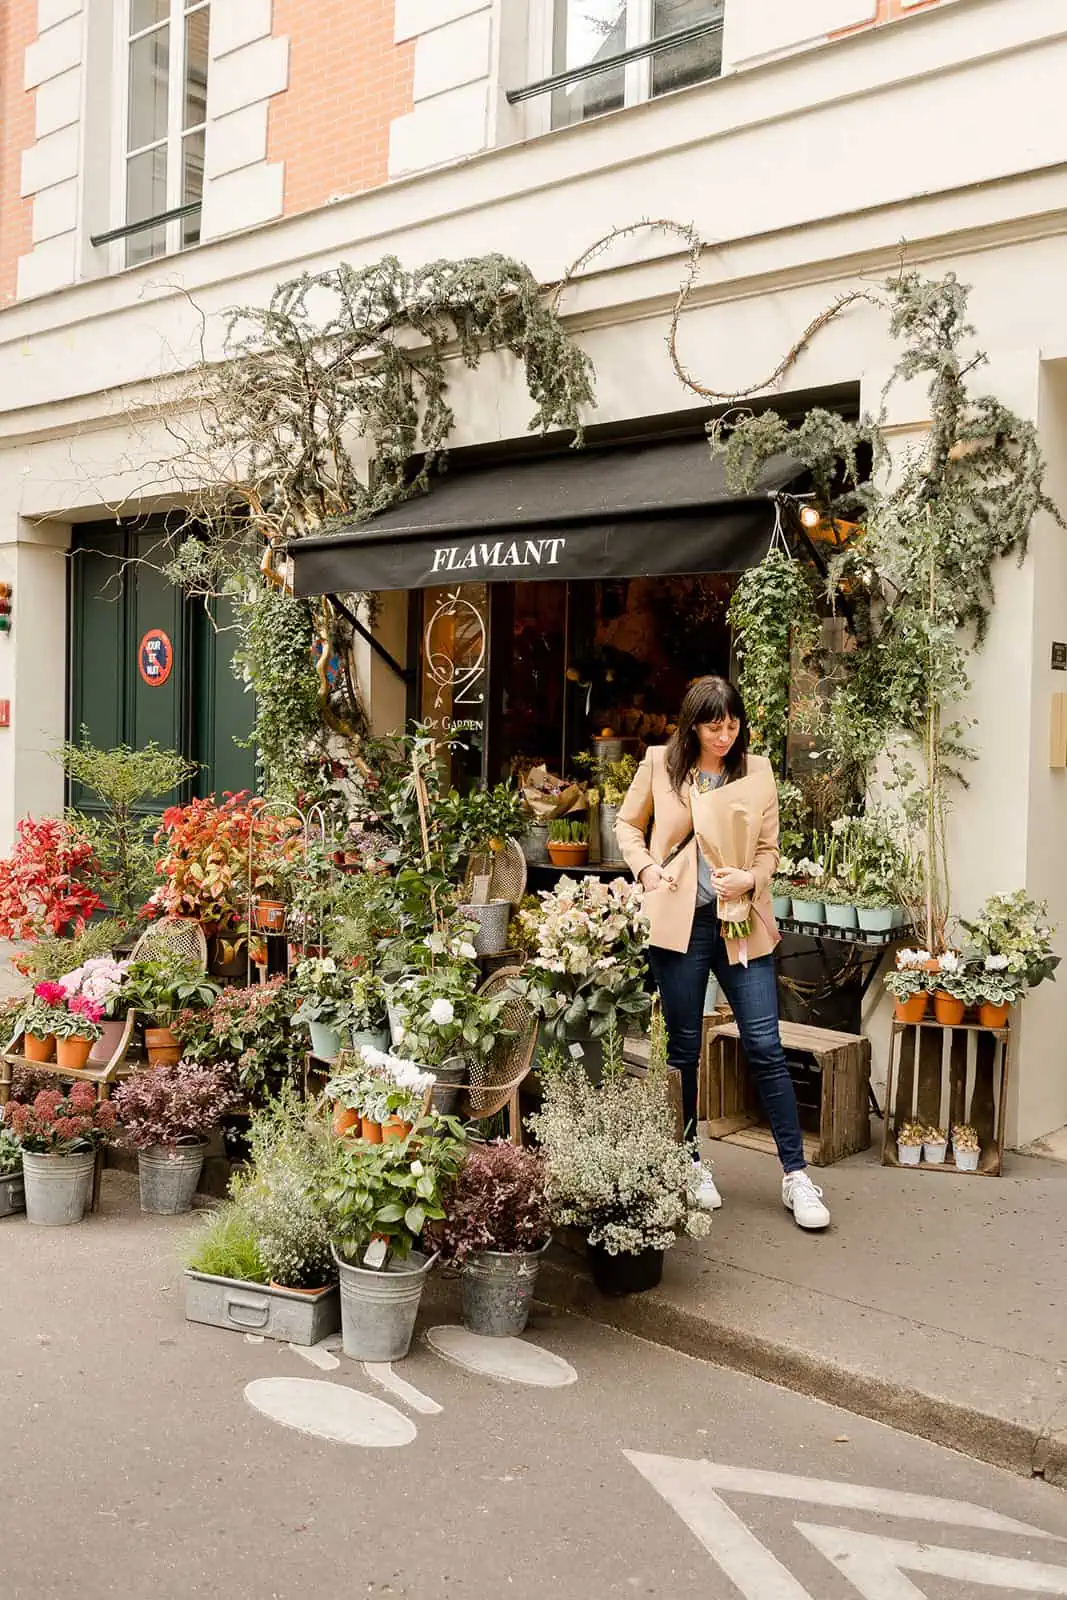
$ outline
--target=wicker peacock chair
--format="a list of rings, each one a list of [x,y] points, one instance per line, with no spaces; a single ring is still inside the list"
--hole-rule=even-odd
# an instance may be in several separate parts
[[[491,975],[477,992],[484,997],[499,996],[502,992],[511,991],[501,1014],[501,1023],[506,1032],[486,1060],[473,1060],[470,1065],[469,1109],[472,1117],[482,1119],[493,1116],[506,1107],[508,1111],[510,1140],[519,1146],[523,1142],[520,1106],[520,1087],[531,1071],[538,1032],[538,1021],[532,1005],[513,985],[522,970],[517,967],[507,967]]]
[[[198,964],[204,972],[208,964],[207,940],[201,925],[192,919],[165,918],[151,924],[140,937],[133,949],[131,959],[135,961],[155,960],[164,957],[176,956]]]

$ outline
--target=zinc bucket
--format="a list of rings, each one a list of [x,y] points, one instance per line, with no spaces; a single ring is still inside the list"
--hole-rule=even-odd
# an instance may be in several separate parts
[[[60,1155],[23,1153],[23,1172],[27,1221],[34,1224],[48,1226],[65,1226],[81,1221],[90,1204],[96,1155],[90,1150]]]
[[[423,1290],[429,1273],[437,1258],[437,1252],[429,1258],[414,1250],[406,1261],[393,1263],[381,1271],[354,1266],[335,1255],[340,1277],[342,1340],[345,1354],[360,1361],[383,1363],[403,1359],[409,1352]]]
[[[206,1143],[173,1146],[155,1145],[138,1152],[138,1166],[141,1210],[146,1213],[161,1215],[175,1215],[190,1212],[203,1166]]]
[[[474,1252],[464,1261],[460,1278],[463,1324],[474,1334],[491,1337],[516,1337],[524,1331],[531,1309],[542,1256],[548,1247],[548,1243],[537,1252]]]

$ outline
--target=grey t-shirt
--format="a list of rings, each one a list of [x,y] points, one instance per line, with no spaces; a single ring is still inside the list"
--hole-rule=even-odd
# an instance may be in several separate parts
[[[712,884],[712,869],[698,846],[698,881],[696,903],[698,908],[717,902],[717,897]],[[722,786],[726,776],[724,772],[714,775],[697,772],[693,780],[701,792],[708,792]]]

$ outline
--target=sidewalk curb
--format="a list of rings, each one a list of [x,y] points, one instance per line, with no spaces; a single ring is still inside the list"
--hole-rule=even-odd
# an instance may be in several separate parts
[[[602,1297],[577,1259],[556,1249],[542,1265],[536,1298],[554,1310],[571,1313],[722,1367],[729,1368],[825,1402],[1026,1477],[1041,1476],[1049,1483],[1067,1489],[1067,1430],[1052,1434],[818,1358],[801,1350],[748,1333],[744,1329],[683,1310],[655,1291],[616,1300]]]

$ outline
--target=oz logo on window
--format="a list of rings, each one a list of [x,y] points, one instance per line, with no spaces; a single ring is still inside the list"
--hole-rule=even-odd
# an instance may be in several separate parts
[[[172,672],[174,655],[173,647],[168,635],[162,629],[153,629],[146,632],[139,645],[138,656],[139,671],[144,682],[151,687],[159,687],[166,683]]]

